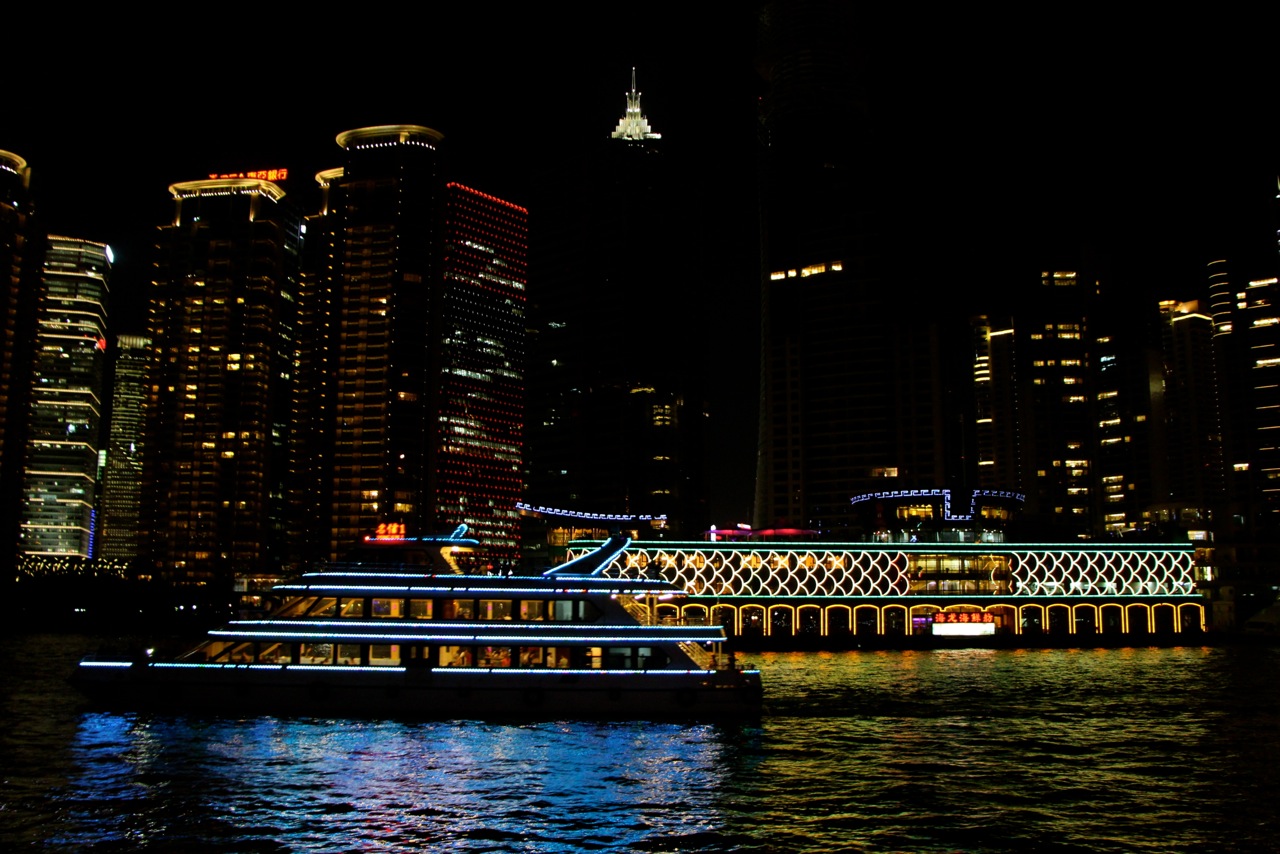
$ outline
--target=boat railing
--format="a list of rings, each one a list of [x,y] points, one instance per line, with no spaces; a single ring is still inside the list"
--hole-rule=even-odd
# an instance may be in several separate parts
[[[648,626],[655,625],[654,616],[651,610],[635,598],[628,596],[619,596],[618,599],[626,611],[642,625]]]
[[[717,669],[716,665],[715,656],[698,645],[690,642],[685,641],[678,644],[681,650],[692,659],[699,668],[705,670]]]

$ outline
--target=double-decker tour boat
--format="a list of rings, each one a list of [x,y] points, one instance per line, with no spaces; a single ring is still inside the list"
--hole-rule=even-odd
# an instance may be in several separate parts
[[[719,626],[685,625],[657,618],[657,603],[684,596],[683,590],[664,580],[604,577],[602,570],[630,540],[615,536],[590,553],[537,576],[462,573],[456,557],[476,545],[461,527],[448,537],[370,538],[346,560],[272,588],[273,609],[261,619],[238,619],[210,632],[204,643],[174,660],[160,660],[147,652],[126,660],[82,660],[73,681],[94,702],[110,707],[281,712],[311,714],[370,713],[429,717],[671,719],[749,718],[761,714],[762,690],[759,670],[743,669],[720,648],[726,637]]]

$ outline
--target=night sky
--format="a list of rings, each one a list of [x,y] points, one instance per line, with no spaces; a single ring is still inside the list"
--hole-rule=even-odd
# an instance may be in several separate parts
[[[726,259],[720,273],[697,281],[746,306],[757,297],[754,194],[756,104],[765,86],[757,72],[753,3],[648,3],[569,14],[568,7],[529,4],[517,14],[494,11],[355,16],[350,9],[324,20],[260,9],[178,14],[164,23],[107,19],[78,24],[43,13],[9,40],[10,88],[0,120],[0,146],[29,160],[39,210],[50,231],[110,242],[117,251],[113,320],[119,332],[140,328],[152,228],[172,214],[167,184],[223,172],[286,166],[284,189],[310,211],[318,198],[312,174],[338,163],[337,132],[370,124],[419,123],[444,132],[454,176],[477,188],[529,206],[536,241],[536,178],[608,135],[622,114],[631,66],[637,67],[644,111],[670,151],[687,165],[691,198],[706,211],[706,228],[691,245],[704,257]],[[1142,21],[984,18],[967,11],[939,20],[916,10],[898,15],[857,11],[836,29],[855,59],[869,104],[867,169],[886,177],[904,236],[889,267],[916,298],[971,295],[977,308],[999,308],[999,298],[1036,285],[1045,259],[1089,244],[1110,261],[1112,292],[1140,303],[1159,297],[1193,298],[1202,294],[1204,261],[1226,254],[1238,280],[1277,274],[1272,214],[1280,159],[1274,54],[1245,44],[1263,22],[1159,19]],[[717,372],[755,377],[758,354],[748,345],[725,353]],[[746,474],[750,439],[730,468]]]
[[[763,87],[754,66],[756,29],[750,2],[657,3],[571,15],[541,4],[514,14],[415,12],[415,17],[344,15],[329,21],[240,9],[207,16],[184,12],[167,23],[57,20],[41,12],[9,46],[12,81],[0,122],[0,146],[29,160],[39,209],[51,230],[111,242],[118,250],[117,289],[134,288],[145,279],[149,230],[171,213],[166,185],[215,172],[286,166],[292,173],[284,188],[310,210],[316,197],[312,174],[337,162],[336,132],[368,124],[417,123],[444,132],[455,174],[480,188],[528,205],[532,178],[580,146],[606,136],[622,112],[630,68],[637,66],[644,110],[670,150],[702,165],[697,190],[738,213],[751,202],[755,104]],[[894,267],[928,289],[944,264],[983,289],[1018,286],[1023,261],[1086,240],[1111,258],[1125,288],[1190,296],[1201,284],[1200,266],[1210,253],[1239,257],[1248,277],[1275,274],[1271,208],[1280,161],[1273,58],[1243,42],[1261,22],[1162,21],[1018,21],[967,14],[944,20],[858,11],[843,25],[871,103],[868,133],[880,142],[866,167],[890,176],[897,203],[919,241],[910,240]],[[744,251],[753,218],[743,216],[714,230],[729,252]]]

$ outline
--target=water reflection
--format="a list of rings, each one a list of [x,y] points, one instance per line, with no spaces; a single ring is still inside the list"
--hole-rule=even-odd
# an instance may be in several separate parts
[[[323,719],[202,719],[86,714],[72,749],[81,773],[65,795],[72,804],[70,829],[51,841],[71,848],[116,839],[146,845],[163,833],[167,842],[225,840],[277,842],[292,850],[331,850],[336,838],[354,847],[383,849],[438,844],[477,850],[577,850],[596,847],[629,848],[658,841],[679,849],[682,836],[713,832],[723,824],[714,800],[729,770],[727,740],[743,736],[742,728],[642,724],[604,725],[571,723],[505,726],[473,722],[436,723],[346,722]]]
[[[1280,650],[1266,648],[810,653],[752,656],[766,671],[768,713],[759,728],[565,722],[518,726],[473,722],[362,721],[263,717],[230,718],[87,713],[49,675],[60,667],[32,651],[0,693],[4,702],[0,733],[0,849],[36,846],[55,851],[384,851],[449,849],[496,852],[621,851],[1197,851],[1272,850],[1280,811],[1273,798],[1280,776]]]

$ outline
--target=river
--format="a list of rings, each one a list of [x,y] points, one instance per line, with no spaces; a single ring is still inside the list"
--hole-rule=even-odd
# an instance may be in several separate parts
[[[80,655],[97,645],[91,637],[9,636],[10,675],[0,686],[0,848],[7,851],[310,852],[441,850],[476,852],[760,852],[1265,851],[1280,848],[1280,648],[1246,646],[1061,650],[977,650],[755,654],[747,657],[765,672],[767,713],[757,726],[560,722],[517,725],[477,722],[122,714],[86,711],[64,680]]]

